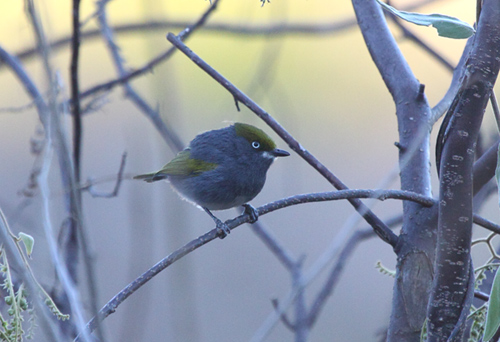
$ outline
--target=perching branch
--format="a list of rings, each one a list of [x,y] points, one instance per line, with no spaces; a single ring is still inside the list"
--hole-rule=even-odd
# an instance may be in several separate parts
[[[305,194],[288,197],[256,208],[259,217],[276,210],[299,204],[354,198],[374,198],[383,200],[389,198],[409,200],[415,200],[424,205],[432,206],[434,202],[433,200],[420,195],[398,190],[343,190],[339,191]],[[170,254],[161,260],[128,285],[110,300],[99,312],[98,316],[91,319],[87,324],[87,328],[91,333],[95,328],[97,323],[103,320],[108,316],[116,311],[116,308],[137,290],[159,273],[172,264],[183,257],[218,237],[218,230],[216,228],[195,239]],[[249,214],[244,214],[225,222],[231,230],[245,223],[249,223],[251,219]],[[79,335],[74,341],[80,341]]]

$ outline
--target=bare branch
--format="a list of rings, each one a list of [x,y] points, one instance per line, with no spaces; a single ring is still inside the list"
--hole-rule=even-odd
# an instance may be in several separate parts
[[[44,126],[47,142],[45,150],[44,165],[38,179],[46,180],[47,176],[43,171],[44,167],[48,170],[47,164],[51,158],[53,148],[55,149],[58,159],[62,182],[65,190],[67,190],[66,199],[66,215],[71,218],[71,229],[75,230],[74,235],[79,237],[84,257],[87,285],[91,299],[91,305],[96,311],[97,289],[95,285],[94,269],[90,255],[90,247],[83,222],[82,217],[79,191],[76,186],[75,175],[68,147],[66,143],[65,132],[60,121],[60,113],[57,104],[57,80],[49,62],[49,50],[42,25],[32,0],[27,0],[27,12],[32,25],[41,57],[44,72],[49,88],[49,103],[46,110],[38,114],[44,117],[40,120]],[[77,275],[67,273],[76,267],[68,267],[63,263],[59,262],[59,253],[57,245],[53,242],[51,221],[47,219],[44,226],[47,240],[49,244],[52,259],[62,285],[69,299],[72,311],[75,316],[76,326],[83,330],[84,326],[83,310],[79,299],[74,290],[74,285],[77,279]],[[78,253],[72,253],[72,249],[78,249],[78,244],[62,246],[75,257],[65,262],[70,263],[78,263]],[[47,214],[49,209],[47,185],[41,192]],[[87,341],[87,334],[83,335]]]
[[[472,202],[473,188],[473,168],[475,148],[485,109],[500,68],[500,47],[497,42],[500,38],[500,24],[497,19],[500,14],[500,2],[492,0],[485,0],[470,57],[466,63],[466,73],[461,86],[447,114],[448,120],[444,120],[440,131],[437,150],[440,164],[440,185],[439,214],[435,271],[435,275],[428,310],[428,341],[459,340],[463,334],[465,327],[463,317],[469,310],[470,303],[468,294],[473,286],[473,277],[470,256],[473,214]]]
[[[126,95],[146,116],[154,125],[157,130],[173,151],[178,152],[184,147],[180,139],[174,131],[164,123],[158,111],[153,109],[135,90],[128,82],[124,82],[123,85]],[[119,77],[124,77],[127,73],[123,64],[123,59],[120,54],[119,48],[115,42],[113,33],[108,24],[107,16],[105,7],[109,0],[102,0],[97,2],[98,8],[99,8],[97,17],[98,19],[102,35],[105,40],[112,57],[116,69]]]
[[[279,303],[278,299],[275,298],[271,300],[271,302],[274,308],[279,315],[281,320],[286,327],[292,331],[296,330],[295,329],[295,325],[291,322],[286,314],[281,312],[279,307]]]
[[[174,48],[170,48],[154,58],[143,66],[117,79],[98,85],[87,90],[80,94],[80,98],[82,99],[100,92],[108,91],[117,86],[125,83],[152,70],[155,66],[171,57],[171,55],[177,50]],[[187,40],[192,33],[203,25],[211,13],[215,10],[217,5],[220,0],[214,0],[213,4],[209,7],[195,23],[190,25],[183,32],[182,40]]]
[[[356,21],[352,18],[336,19],[327,20],[323,23],[314,22],[312,23],[301,23],[277,22],[266,24],[261,22],[257,25],[247,24],[207,23],[200,29],[204,32],[242,36],[274,36],[297,35],[313,35],[315,36],[336,34],[345,30],[355,27]],[[112,26],[112,30],[118,34],[125,34],[144,33],[154,31],[164,32],[166,30],[184,29],[192,23],[188,21],[181,21],[167,19],[163,20],[148,20],[148,22],[120,24]],[[65,36],[49,42],[49,47],[54,51],[58,51],[71,43],[71,36]],[[410,4],[402,6],[401,10],[410,11],[441,0],[421,0]],[[83,43],[100,37],[101,33],[98,29],[90,29],[80,33]],[[36,48],[28,48],[15,54],[18,59],[23,60],[35,56],[37,52]]]
[[[494,91],[491,92],[490,100],[497,125],[497,130],[500,131],[500,111],[498,105],[497,99]]]
[[[117,196],[123,179],[123,175],[125,167],[127,154],[125,151],[122,155],[120,166],[117,174],[114,189],[110,192],[99,192],[94,189],[94,183],[92,179],[88,179],[87,185],[81,187],[81,190],[87,190],[93,197],[110,198]]]
[[[336,285],[340,279],[341,274],[349,257],[353,254],[357,245],[368,238],[373,236],[373,230],[368,230],[358,230],[353,233],[343,248],[327,280],[313,302],[309,314],[308,323],[311,328],[315,323],[322,309],[326,303],[328,297],[331,296]]]
[[[443,97],[432,109],[432,116],[430,121],[432,125],[443,115],[446,113],[452,102],[462,82],[462,79],[465,72],[465,64],[469,57],[472,46],[474,39],[472,36],[468,41],[462,53],[462,55],[457,65],[454,69],[453,76],[449,87],[446,93]]]
[[[71,54],[72,52],[70,69],[71,83],[71,95],[73,126],[73,157],[75,177],[76,183],[79,183],[80,179],[81,139],[82,141],[82,130],[81,111],[79,93],[79,79],[78,75],[79,63],[80,39],[80,0],[73,0],[72,17],[72,24],[73,32],[71,48]],[[81,196],[80,192],[77,193]]]
[[[304,288],[300,286],[302,275],[302,268],[304,257],[302,257],[297,260],[291,257],[290,253],[284,249],[275,237],[271,234],[269,230],[265,228],[261,221],[258,221],[251,225],[253,231],[256,234],[281,262],[291,274],[292,282],[292,287],[299,289],[295,301],[295,321],[293,324],[284,312],[280,312],[280,307],[277,299],[273,299],[272,302],[275,309],[279,314],[282,321],[285,325],[295,333],[295,341],[306,341],[310,330],[310,326],[308,322],[308,316],[305,303]]]
[[[9,231],[8,224],[1,209],[0,210],[0,236],[1,244],[8,255],[11,263],[18,272],[23,282],[29,291],[32,302],[38,313],[40,320],[40,325],[51,341],[57,342],[65,340],[54,324],[52,318],[49,314],[49,311],[44,303],[43,299],[39,294],[40,288],[30,272],[25,266],[21,256],[18,252],[16,245],[11,238]],[[2,249],[0,247],[0,255]]]
[[[488,220],[477,214],[473,214],[473,222],[478,225],[493,232],[497,234],[500,234],[500,225],[499,225]]]
[[[87,330],[92,331],[95,329],[97,322],[102,320],[114,312],[118,306],[137,290],[163,270],[181,258],[218,237],[218,230],[215,228],[173,252],[164,258],[128,285],[110,300],[99,312],[98,316],[92,318],[87,325]],[[325,201],[362,197],[383,198],[418,199],[432,205],[432,200],[410,194],[404,191],[392,190],[385,192],[381,191],[363,190],[342,190],[322,193],[298,195],[282,199],[256,208],[259,217],[279,209],[294,205],[312,202]],[[244,214],[225,222],[231,230],[245,223],[249,223],[251,220],[250,214]],[[80,341],[80,337],[76,337],[75,341]]]
[[[331,296],[336,286],[340,280],[341,275],[348,260],[360,243],[368,239],[376,236],[373,230],[369,228],[364,228],[354,232],[344,245],[326,281],[317,295],[309,311],[308,318],[308,323],[311,329],[316,322],[316,321],[329,296]],[[385,221],[387,225],[392,228],[401,224],[403,219],[400,214]]]
[[[45,102],[39,90],[16,58],[0,47],[0,58],[13,72],[25,89],[29,96],[33,98],[37,107],[40,120],[44,126],[46,134],[51,134],[55,135],[55,130],[50,129],[51,125],[50,120],[50,108]],[[71,178],[70,168],[65,168],[64,165],[71,164],[68,159],[69,154],[60,151],[59,155],[59,159],[63,180],[63,184],[71,183],[69,179]],[[56,269],[62,273],[68,272],[65,266],[61,267],[61,264],[53,257],[53,262]],[[76,300],[72,302],[72,308],[83,317],[81,307],[79,302]],[[71,291],[72,284],[63,281],[63,285],[67,291]],[[50,245],[54,257],[57,253],[58,254],[56,245]],[[49,241],[53,236],[47,236]],[[60,144],[58,148],[64,148]],[[39,30],[35,30],[40,34]],[[71,190],[71,187],[66,188]]]
[[[285,249],[278,241],[263,225],[260,221],[256,221],[255,223],[251,225],[252,230],[261,240],[275,256],[285,267],[289,271],[293,270],[296,263],[295,258],[292,257],[290,252]]]
[[[387,13],[393,22],[400,28],[403,33],[404,37],[415,43],[416,45],[420,47],[437,61],[448,70],[453,71],[454,67],[446,58],[422,40],[403,24],[401,19],[396,16],[392,13]]]
[[[402,101],[407,100],[409,91],[415,92],[419,86],[419,82],[414,76],[390,32],[388,27],[385,22],[382,8],[375,1],[353,0],[352,2],[360,28],[372,58],[378,69],[388,89],[393,97],[396,104]]]
[[[494,176],[497,163],[498,150],[500,142],[500,140],[498,140],[474,163],[473,172],[473,195],[475,196]]]

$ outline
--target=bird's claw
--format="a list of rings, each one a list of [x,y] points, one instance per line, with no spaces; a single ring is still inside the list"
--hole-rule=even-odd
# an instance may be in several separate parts
[[[227,224],[219,220],[216,223],[217,234],[220,239],[224,239],[231,231]]]
[[[248,214],[250,217],[250,223],[255,223],[258,219],[258,213],[257,211],[252,205],[248,204],[244,204],[242,205],[245,209],[244,210],[244,214]]]
[[[230,229],[227,224],[221,221],[220,219],[213,215],[209,209],[205,207],[202,207],[205,212],[211,217],[216,224],[216,226],[217,234],[220,239],[224,239],[230,232]]]

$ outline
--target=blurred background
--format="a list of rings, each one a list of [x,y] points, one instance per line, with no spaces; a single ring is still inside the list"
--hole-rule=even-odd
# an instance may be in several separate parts
[[[186,42],[191,49],[257,102],[350,188],[399,188],[396,146],[398,138],[394,103],[370,57],[356,24],[337,32],[255,35],[200,29]],[[169,267],[131,297],[104,321],[105,335],[112,341],[249,341],[273,311],[272,299],[284,300],[291,287],[291,276],[246,224],[235,229],[226,239],[213,241]],[[163,257],[214,227],[211,219],[202,211],[177,197],[167,183],[148,184],[126,179],[117,197],[106,199],[83,194],[83,211],[95,258],[100,306]],[[32,234],[36,241],[32,265],[41,283],[51,288],[55,276],[41,222],[41,200],[36,188],[32,197],[23,196],[35,159],[30,151],[31,141],[41,138],[40,125],[35,108],[23,108],[31,102],[20,83],[5,66],[0,65],[0,205],[14,231]],[[130,83],[154,107],[186,145],[197,133],[240,121],[261,127],[275,139],[279,148],[289,149],[269,128],[241,104],[239,113],[230,94],[178,51],[170,59]],[[127,152],[126,175],[155,171],[175,155],[145,116],[128,100],[119,86],[99,101],[96,109],[83,117],[82,179],[109,179],[94,186],[97,191],[112,191],[122,153]],[[388,325],[394,279],[377,272],[376,261],[393,270],[396,261],[390,247],[375,237],[359,245],[311,333],[310,341],[375,341]],[[260,220],[295,258],[305,256],[304,271],[308,269],[337,237],[337,233],[357,214],[345,201],[299,205],[261,216]],[[273,1],[262,6],[258,0],[222,1],[207,23],[259,28],[276,23],[320,25],[331,24],[355,18],[350,1]],[[108,3],[108,14],[111,25],[156,21],[194,22],[209,5],[208,0],[158,1],[121,0]],[[332,190],[332,186],[294,153],[289,158],[278,159],[269,171],[265,189],[251,202],[255,207],[294,194]],[[423,83],[431,106],[445,94],[452,74],[410,41],[406,41],[396,27],[393,31],[416,77]],[[179,28],[115,34],[127,68],[136,69],[171,46],[165,37],[169,31],[179,33]],[[0,45],[14,55],[36,44],[22,1],[3,1],[0,5]],[[98,36],[82,40],[80,64],[81,91],[117,76],[104,41]],[[71,35],[71,1],[44,0],[36,2],[49,41]],[[457,64],[466,41],[440,38],[433,28],[408,27],[453,64]],[[433,1],[417,10],[423,13],[439,12],[474,23],[475,1]],[[50,55],[53,68],[60,74],[62,93],[69,97],[69,67],[71,51],[68,44]],[[52,218],[56,229],[63,219],[63,191],[55,161],[51,170]],[[36,56],[21,62],[43,92],[48,90],[40,60]],[[83,32],[97,28],[95,1],[82,1]],[[384,220],[401,212],[401,202],[388,201],[374,205],[374,212]],[[294,336],[281,322],[268,334],[266,341],[290,341]],[[322,286],[328,272],[322,272],[305,290],[309,305]],[[494,204],[485,207],[484,215],[496,220],[498,212]],[[234,217],[240,212],[232,210],[217,213],[222,220]],[[493,134],[494,124],[489,108],[484,123]],[[393,2],[399,8],[413,4],[414,0]],[[63,119],[70,135],[72,122],[68,116]],[[44,340],[40,329],[35,339]],[[355,229],[367,227],[362,221]]]

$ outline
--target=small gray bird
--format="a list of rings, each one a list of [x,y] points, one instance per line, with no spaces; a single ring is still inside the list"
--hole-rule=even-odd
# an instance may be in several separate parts
[[[236,123],[228,127],[199,134],[190,143],[188,147],[183,150],[160,170],[156,172],[135,176],[134,179],[141,179],[150,182],[167,179],[176,191],[183,197],[201,207],[210,215],[216,224],[219,233],[219,237],[224,238],[230,231],[228,226],[212,214],[210,210],[222,210],[236,207],[241,205],[245,207],[245,212],[251,215],[253,224],[258,218],[256,210],[248,202],[254,198],[263,188],[266,178],[267,171],[276,157],[290,156],[288,152],[277,148],[275,143],[268,135],[258,128],[244,123]]]

